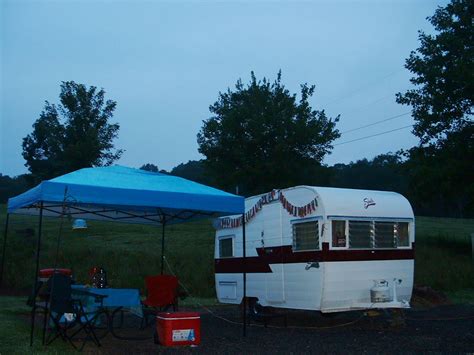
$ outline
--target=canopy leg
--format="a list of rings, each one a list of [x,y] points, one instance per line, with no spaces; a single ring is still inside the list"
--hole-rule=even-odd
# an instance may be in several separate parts
[[[32,306],[31,321],[30,342],[30,346],[34,345],[33,344],[33,340],[35,320],[36,310],[36,300],[38,284],[39,261],[40,253],[41,242],[42,230],[43,208],[43,203],[41,200],[40,204],[39,223],[38,232],[38,236],[36,252],[36,265],[34,277],[34,285],[32,302],[33,302]]]
[[[9,215],[7,212],[6,218],[4,236],[2,254],[2,258],[0,276],[0,286],[3,286],[3,278],[5,261],[6,251],[6,246],[8,230],[9,222]]]
[[[161,274],[162,276],[164,272],[164,268],[165,244],[165,222],[163,218],[162,227],[162,239],[161,237],[162,246],[161,265]]]
[[[243,247],[243,334],[244,338],[246,336],[247,318],[247,299],[246,294],[247,296],[246,289],[247,274],[246,269],[246,235],[245,218],[245,214],[242,214],[242,225]]]

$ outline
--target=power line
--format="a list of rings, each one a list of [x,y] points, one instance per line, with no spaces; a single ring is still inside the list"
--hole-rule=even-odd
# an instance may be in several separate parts
[[[389,94],[384,96],[367,103],[360,106],[358,106],[350,110],[351,112],[355,112],[364,111],[367,107],[375,104],[384,100],[388,98],[394,98],[394,94],[392,93]],[[344,115],[343,112],[342,115]]]
[[[329,104],[335,103],[344,100],[349,97],[353,97],[352,96],[360,91],[364,90],[369,87],[374,85],[375,84],[396,74],[405,69],[406,68],[400,68],[378,79],[374,80],[369,83],[358,88],[346,94],[341,97],[326,102],[325,107]]]
[[[408,128],[413,126],[414,125],[410,125],[406,126],[383,132],[376,134],[371,135],[355,139],[348,141],[343,142],[335,144],[333,145],[336,146],[345,144],[362,140],[378,136],[396,131],[397,131]]]
[[[341,132],[341,134],[344,134],[355,131],[365,128],[382,123],[388,121],[401,117],[405,116],[411,113],[412,112],[408,112],[394,116],[392,116],[388,118],[374,122],[373,123],[358,127],[345,131]]]

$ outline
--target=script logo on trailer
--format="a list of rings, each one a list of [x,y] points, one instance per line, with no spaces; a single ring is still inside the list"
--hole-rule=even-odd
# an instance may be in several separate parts
[[[375,201],[371,198],[364,198],[363,200],[364,204],[364,208],[367,209],[371,206],[375,206],[376,205]]]

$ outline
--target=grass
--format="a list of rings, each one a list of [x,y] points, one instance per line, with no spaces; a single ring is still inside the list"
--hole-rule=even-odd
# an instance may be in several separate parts
[[[92,266],[100,265],[106,269],[110,285],[114,287],[129,287],[143,289],[143,276],[156,273],[160,271],[161,242],[161,229],[149,226],[119,224],[103,222],[88,222],[88,229],[80,231],[71,231],[71,221],[64,219],[58,266],[72,268],[79,283],[89,283],[87,272]],[[470,233],[474,233],[474,219],[466,220],[442,218],[416,217],[416,240],[415,283],[444,291],[453,302],[474,304],[474,262],[471,258]],[[166,227],[166,256],[172,269],[193,295],[180,303],[188,307],[198,304],[208,306],[216,304],[213,267],[214,231],[209,220],[192,223]],[[25,235],[24,230],[30,228],[37,230],[37,218],[14,215],[10,219],[4,281],[11,289],[30,291],[34,268],[36,237]],[[59,353],[72,352],[68,345],[58,341],[54,347],[43,348],[39,343],[32,348],[28,346],[29,329],[28,318],[29,310],[23,297],[0,296],[0,353]],[[57,238],[60,226],[59,220],[45,218],[40,267],[51,267],[54,263]],[[4,227],[5,215],[5,205],[0,205],[0,226]]]
[[[429,286],[435,289],[451,293],[455,300],[459,300],[460,295],[470,293],[473,295],[471,298],[465,296],[464,299],[472,301],[474,297],[474,261],[471,255],[471,247],[470,234],[474,232],[474,219],[458,219],[446,218],[416,217],[416,224],[415,280],[415,284]]]
[[[77,354],[77,351],[71,348],[70,345],[58,340],[51,345],[46,347],[41,345],[41,330],[37,328],[35,334],[35,340],[33,348],[29,346],[29,339],[30,333],[29,320],[31,308],[26,305],[26,297],[12,296],[0,296],[0,354]],[[216,304],[216,300],[212,298],[200,298],[190,297],[179,302],[181,307],[192,307],[197,305],[212,306]]]
[[[40,344],[41,334],[38,328],[35,337],[36,340],[33,347],[29,347],[29,341],[30,329],[27,320],[30,314],[30,307],[26,306],[26,297],[18,297],[0,296],[0,354],[54,354],[77,353],[77,351],[73,351],[70,346],[60,341],[55,342],[53,347],[44,347]]]
[[[101,266],[107,271],[108,283],[114,287],[126,287],[144,289],[144,276],[159,273],[161,265],[161,228],[151,226],[119,224],[108,222],[89,222],[86,230],[71,230],[71,221],[64,219],[58,261],[58,266],[74,269],[76,280],[81,283],[89,283],[88,270],[94,266]],[[167,226],[165,237],[166,259],[170,267],[166,271],[176,273],[194,296],[201,297],[214,297],[213,255],[214,241],[214,230],[209,221],[201,221],[185,224]],[[37,218],[13,215],[10,219],[9,233],[4,277],[6,284],[15,289],[29,289],[34,271],[34,264],[36,245],[36,236],[25,236],[23,231],[28,228],[36,229]],[[45,218],[43,228],[43,240],[40,257],[40,268],[53,266],[56,253],[56,242],[60,227],[60,220]],[[0,225],[4,223],[4,206],[2,206]]]
[[[149,226],[120,224],[108,222],[88,222],[88,229],[79,231],[71,230],[71,221],[64,218],[58,266],[72,268],[79,283],[89,283],[88,270],[93,266],[101,266],[106,269],[109,284],[115,287],[127,287],[143,289],[143,276],[156,273],[160,271],[161,242],[161,228]],[[474,219],[464,219],[416,217],[416,246],[415,279],[416,284],[429,286],[442,291],[458,291],[474,289],[474,263],[471,258],[470,233],[474,233]],[[209,220],[185,224],[167,226],[166,232],[165,256],[170,267],[167,271],[177,274],[194,297],[215,298],[213,265],[214,231]],[[29,227],[37,231],[37,218],[25,216],[12,215],[10,221],[4,280],[10,288],[29,290],[33,273],[36,244],[36,236],[27,236],[22,232]],[[60,227],[60,219],[44,218],[44,224],[40,267],[50,267],[54,265],[56,250],[56,242]],[[5,204],[0,207],[0,226],[4,226]]]
[[[88,229],[79,231],[71,230],[71,221],[64,218],[58,266],[72,268],[79,283],[89,283],[87,271],[93,266],[101,266],[106,269],[109,284],[115,287],[127,287],[143,289],[143,276],[156,273],[160,271],[161,242],[161,228],[150,226],[119,224],[108,222],[88,222]],[[474,263],[471,258],[470,233],[474,233],[474,219],[463,219],[416,217],[416,246],[415,279],[416,284],[429,286],[442,291],[458,291],[474,289]],[[209,220],[185,224],[167,226],[166,231],[166,258],[170,267],[167,271],[177,274],[194,297],[215,298],[213,265],[214,231]],[[33,273],[36,244],[36,236],[27,236],[22,232],[29,227],[37,231],[37,218],[25,216],[12,215],[10,221],[4,280],[11,288],[29,290]],[[56,242],[60,227],[60,219],[44,218],[40,268],[54,266],[56,250]],[[0,214],[0,226],[4,225],[5,205],[1,205]]]

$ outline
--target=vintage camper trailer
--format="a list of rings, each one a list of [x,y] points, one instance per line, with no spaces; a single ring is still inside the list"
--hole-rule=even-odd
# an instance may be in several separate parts
[[[414,271],[414,216],[410,203],[400,194],[392,192],[306,186],[298,186],[251,197],[246,199],[246,258],[244,263],[243,257],[242,216],[229,216],[216,220],[215,259],[215,279],[218,300],[223,303],[240,304],[243,297],[243,277],[244,265],[247,272],[247,296],[252,304],[282,308],[313,310],[331,312],[373,308],[408,308],[412,292]]]

